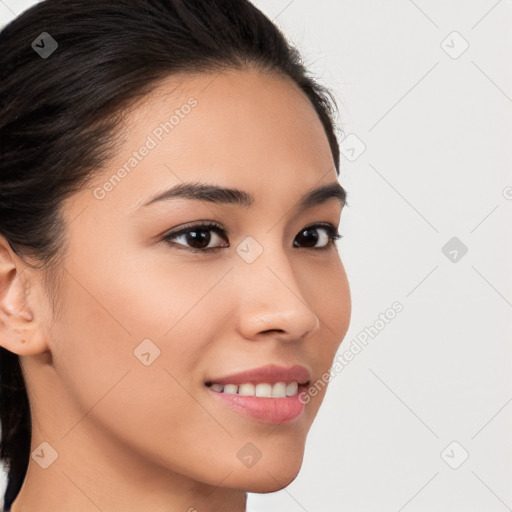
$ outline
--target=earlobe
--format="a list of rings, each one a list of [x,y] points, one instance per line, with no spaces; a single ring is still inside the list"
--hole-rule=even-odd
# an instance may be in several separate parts
[[[0,345],[11,352],[21,355],[28,355],[40,353],[48,350],[42,327],[34,317],[34,313],[28,302],[29,295],[35,301],[35,297],[29,294],[30,285],[29,280],[30,274],[20,263],[16,266],[15,256],[5,239],[0,234]]]

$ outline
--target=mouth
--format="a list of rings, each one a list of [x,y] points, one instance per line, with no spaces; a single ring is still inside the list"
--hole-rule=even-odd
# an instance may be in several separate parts
[[[206,382],[205,386],[215,392],[233,395],[266,398],[283,398],[298,395],[300,388],[305,388],[310,384],[310,380],[300,383],[296,381],[271,383],[269,382],[258,382],[256,383],[250,382],[238,384],[232,383],[221,384],[210,381]]]
[[[308,384],[311,378],[311,373],[306,367],[298,364],[291,366],[283,366],[275,364],[269,364],[267,365],[220,377],[215,377],[207,379],[205,383],[208,387],[216,386],[215,390],[219,391],[222,384],[222,391],[231,394],[235,393],[259,396],[272,396],[270,388],[275,389],[276,396],[287,396],[288,391],[293,394],[295,387]]]
[[[310,372],[303,366],[284,367],[273,365],[269,365],[259,368],[219,378],[208,379],[204,384],[210,396],[233,412],[240,413],[244,416],[265,423],[280,424],[293,422],[301,416],[305,408],[305,404],[301,399],[302,392],[306,392],[311,380]]]
[[[301,398],[307,391],[306,385],[300,385],[296,382],[287,383],[275,383],[271,387],[269,383],[250,383],[238,385],[234,384],[221,385],[213,383],[204,387],[215,402],[237,416],[241,416],[261,423],[272,424],[293,424],[303,416],[306,402]]]

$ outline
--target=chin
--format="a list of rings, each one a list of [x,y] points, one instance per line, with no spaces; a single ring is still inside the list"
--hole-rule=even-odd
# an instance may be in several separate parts
[[[256,493],[269,493],[278,491],[286,487],[293,482],[299,473],[302,465],[302,452],[299,457],[296,456],[277,461],[273,464],[269,462],[263,465],[263,460],[253,467],[243,471],[239,471],[238,475],[234,477],[234,486],[249,492]]]
[[[269,472],[271,474],[260,475],[247,479],[244,489],[247,492],[264,494],[278,491],[286,487],[293,482],[299,473],[300,469],[300,466],[292,471],[283,474],[279,473]]]

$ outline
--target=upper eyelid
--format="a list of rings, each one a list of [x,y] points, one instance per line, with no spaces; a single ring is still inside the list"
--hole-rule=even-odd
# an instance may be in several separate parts
[[[181,235],[182,234],[195,229],[196,228],[200,228],[205,230],[220,231],[227,235],[230,232],[225,228],[213,221],[197,221],[197,222],[177,229],[176,231],[172,231],[168,233],[163,235],[163,238],[167,238]],[[311,228],[316,227],[328,229],[330,228],[336,231],[339,229],[335,225],[329,222],[321,222],[311,223],[303,227],[300,231]]]
[[[177,236],[185,232],[185,233],[194,229],[199,228],[207,230],[220,231],[227,233],[227,230],[219,224],[212,221],[200,221],[191,224],[180,228],[177,228],[176,231],[171,231],[162,236],[165,238],[171,236]]]

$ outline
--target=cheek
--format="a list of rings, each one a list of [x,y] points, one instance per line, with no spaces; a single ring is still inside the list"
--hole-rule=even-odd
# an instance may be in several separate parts
[[[204,350],[201,340],[207,340],[211,327],[196,320],[201,316],[208,315],[204,305],[198,303],[187,316],[187,312],[198,300],[198,293],[179,294],[176,289],[162,297],[155,293],[143,279],[135,276],[127,280],[119,281],[111,274],[108,283],[108,294],[102,279],[92,282],[81,275],[81,286],[73,279],[66,283],[66,299],[62,319],[54,327],[55,346],[54,363],[64,390],[59,398],[68,405],[63,412],[62,433],[71,430],[68,440],[81,435],[92,427],[110,439],[113,446],[124,445],[148,458],[185,472],[191,460],[203,460],[205,447],[196,441],[212,435],[224,440],[226,434],[219,425],[197,401],[200,378],[197,368]],[[168,301],[176,294],[179,298],[174,306]],[[201,287],[208,289],[211,285],[203,282]],[[162,289],[172,290],[162,285]]]
[[[339,259],[326,265],[318,272],[318,279],[314,282],[308,280],[307,296],[311,307],[318,315],[320,322],[320,332],[305,343],[306,359],[312,363],[316,373],[304,397],[304,401],[308,404],[308,408],[312,418],[316,415],[323,400],[329,384],[330,370],[337,352],[348,330],[351,316],[351,300],[349,283],[343,265]]]
[[[306,269],[306,273],[302,278],[304,295],[310,306],[318,316],[320,321],[320,332],[316,334],[314,343],[324,363],[334,356],[348,330],[351,317],[351,299],[349,283],[344,267],[340,259],[334,258],[315,270],[315,279],[311,279],[310,273],[312,269]],[[318,346],[318,339],[323,342]]]
[[[189,387],[196,375],[192,373],[202,354],[201,341],[208,337],[199,331],[197,323],[199,293],[194,284],[194,277],[176,273],[159,274],[159,279],[151,279],[150,273],[119,260],[119,264],[112,268],[87,266],[92,271],[86,272],[79,264],[70,269],[70,278],[66,281],[63,293],[65,298],[63,316],[54,326],[52,335],[55,349],[55,362],[57,370],[75,395],[76,401],[85,412],[108,392],[102,401],[114,406],[116,395],[120,404],[136,404],[135,410],[150,412],[158,410],[164,402],[170,407],[187,408],[191,401],[178,383]],[[201,290],[208,289],[210,285],[198,279],[197,285]],[[116,415],[109,414],[121,418],[124,411],[116,409]]]
[[[325,331],[332,343],[328,343],[325,358],[326,365],[324,371],[328,371],[332,364],[339,348],[344,339],[350,324],[352,308],[350,289],[348,281],[343,265],[341,264],[337,267],[337,271],[333,273],[333,279],[327,287],[326,296],[332,297],[330,303],[325,303],[324,306],[326,329]]]

